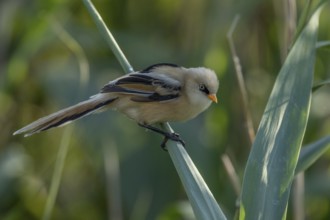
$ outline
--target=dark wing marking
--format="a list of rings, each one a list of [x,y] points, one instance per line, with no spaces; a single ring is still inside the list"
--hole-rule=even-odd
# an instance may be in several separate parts
[[[150,91],[151,87],[148,91],[147,87],[152,85],[152,81],[151,77],[149,77],[133,73],[134,74],[129,74],[116,80],[110,82],[101,89],[101,93],[119,92],[120,93],[133,93],[146,94],[150,94]],[[133,88],[135,84],[137,88],[134,89]],[[139,87],[141,88],[139,90],[138,87]]]
[[[175,64],[169,63],[159,63],[157,64],[152,65],[141,71],[139,72],[143,73],[147,73],[151,72],[156,68],[163,66],[177,67],[181,67]]]
[[[134,74],[129,74],[128,76],[120,78],[115,82],[116,85],[125,84],[137,84],[152,85],[155,78],[152,77],[145,74],[133,73]]]
[[[181,89],[181,86],[179,81],[175,79],[167,77],[166,75],[152,72],[148,73],[132,73],[113,81],[106,85],[102,88],[101,93],[109,93],[114,92],[119,93],[130,94],[134,96],[130,99],[133,101],[140,102],[145,102],[166,101],[172,99],[177,98]]]
[[[155,102],[155,101],[159,102],[171,100],[175,99],[179,97],[179,94],[167,95],[160,95],[157,93],[155,93],[151,95],[146,97],[141,97],[135,96],[137,97],[132,97],[131,100],[137,102]]]
[[[167,92],[177,91],[181,90],[181,85],[179,81],[175,79],[170,78],[162,74],[150,73],[151,74],[139,73],[133,73],[113,81],[106,85],[101,89],[101,93],[116,92],[137,92],[143,94],[152,92],[158,89],[156,88],[158,87],[169,90]]]
[[[148,95],[152,94],[151,93],[150,91],[145,91],[136,89],[132,89],[123,87],[113,84],[106,84],[108,85],[104,86],[100,92],[101,93],[109,93],[113,92],[118,93],[131,94],[135,94],[143,96]]]
[[[115,85],[129,84],[133,84],[155,86],[160,86],[164,88],[175,90],[180,90],[180,82],[174,79],[169,78],[161,74],[149,73],[151,74],[139,73],[132,73],[134,74],[129,74],[128,76],[121,78],[114,82]]]

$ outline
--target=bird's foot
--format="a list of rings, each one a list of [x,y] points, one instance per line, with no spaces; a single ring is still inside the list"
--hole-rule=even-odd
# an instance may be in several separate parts
[[[166,144],[168,140],[170,140],[181,143],[182,146],[185,147],[185,142],[181,139],[179,134],[177,133],[164,133],[164,138],[161,144],[161,148],[165,151],[167,151],[167,149]]]
[[[161,148],[165,151],[167,151],[166,146],[167,141],[170,140],[181,143],[183,147],[184,146],[185,148],[185,142],[181,139],[179,134],[175,133],[172,133],[166,132],[158,128],[154,127],[153,126],[140,123],[138,123],[138,125],[147,129],[151,130],[164,136],[164,138],[161,144]]]

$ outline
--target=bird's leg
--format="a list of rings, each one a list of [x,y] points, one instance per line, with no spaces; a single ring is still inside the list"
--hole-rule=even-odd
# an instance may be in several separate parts
[[[172,133],[166,132],[156,127],[150,125],[139,123],[138,124],[138,125],[145,128],[160,134],[164,136],[164,138],[161,144],[162,149],[165,150],[166,150],[166,144],[169,139],[174,141],[179,142],[184,146],[185,146],[185,142],[181,139],[179,134],[176,133]]]

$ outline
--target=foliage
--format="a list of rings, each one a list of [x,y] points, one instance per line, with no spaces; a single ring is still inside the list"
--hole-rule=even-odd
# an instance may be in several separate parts
[[[188,152],[228,219],[234,216],[237,197],[219,156],[226,152],[231,159],[241,180],[250,151],[241,99],[226,37],[226,33],[235,15],[239,13],[241,18],[234,34],[234,40],[241,63],[248,94],[249,106],[254,124],[258,126],[275,80],[290,45],[288,17],[283,9],[283,2],[255,1],[238,1],[226,2],[213,0],[205,1],[121,1],[117,0],[105,1],[94,0],[94,3],[132,65],[137,70],[158,62],[171,62],[186,66],[205,66],[215,69],[220,79],[219,104],[213,106],[205,113],[192,121],[173,125],[186,141]],[[2,126],[0,137],[0,219],[40,219],[44,212],[55,167],[55,162],[64,131],[60,128],[27,138],[12,136],[12,132],[37,118],[84,99],[94,94],[108,81],[120,75],[124,72],[98,31],[88,12],[81,1],[2,1],[0,6],[0,119]],[[184,205],[187,198],[167,153],[160,150],[160,137],[151,133],[147,133],[132,122],[114,112],[107,112],[84,119],[71,125],[70,147],[66,158],[58,193],[52,215],[54,219],[117,219],[185,219],[192,219],[191,210]],[[330,219],[330,194],[329,153],[325,152],[305,173],[305,216],[315,219]],[[323,86],[313,93],[307,127],[302,143],[316,143],[306,146],[316,155],[318,139],[329,135],[329,86]],[[330,75],[329,49],[321,46],[316,52],[314,79],[316,85],[328,82]],[[329,14],[323,13],[320,18],[319,40],[326,42],[330,40]],[[290,197],[287,219],[292,219],[295,215]],[[297,11],[302,12],[306,1],[297,1]],[[298,163],[298,166],[307,167],[312,163]],[[89,66],[90,70],[82,74]]]

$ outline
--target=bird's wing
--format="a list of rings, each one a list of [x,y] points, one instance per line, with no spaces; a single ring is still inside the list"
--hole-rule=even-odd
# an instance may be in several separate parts
[[[165,74],[161,74],[153,72],[135,72],[122,77],[116,80],[110,82],[102,88],[101,93],[119,93],[132,95],[131,100],[137,102],[156,102],[172,100],[177,98],[181,89],[181,83],[177,80],[167,76]]]

